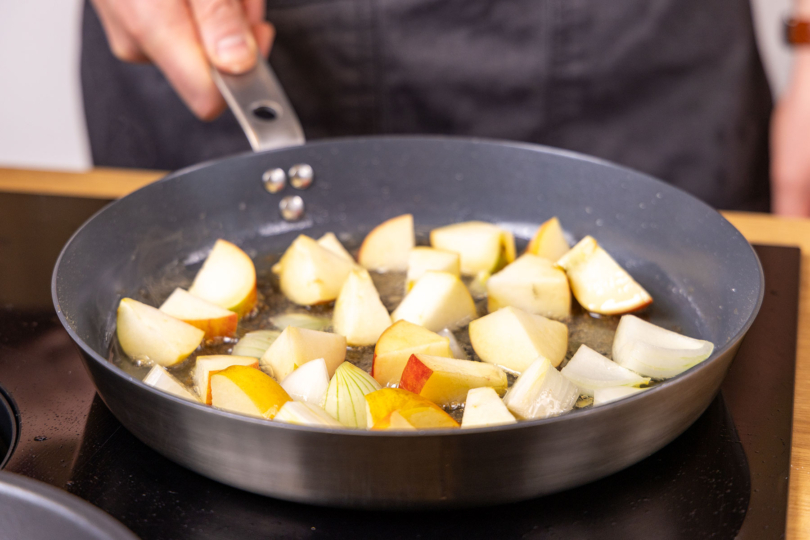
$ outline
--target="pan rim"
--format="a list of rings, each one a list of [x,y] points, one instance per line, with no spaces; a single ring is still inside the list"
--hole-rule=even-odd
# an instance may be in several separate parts
[[[247,151],[194,164],[170,173],[160,179],[110,203],[96,212],[77,229],[63,247],[54,267],[51,280],[51,296],[57,316],[70,337],[85,354],[117,377],[122,378],[155,396],[192,408],[204,414],[212,414],[255,425],[267,426],[271,429],[284,429],[329,435],[385,438],[418,437],[473,436],[550,425],[576,418],[586,419],[594,415],[606,415],[611,411],[645,400],[699,373],[718,360],[739,343],[755,321],[764,299],[765,281],[761,261],[750,243],[722,214],[695,196],[645,173],[604,159],[573,151],[539,144],[486,138],[439,135],[381,135],[374,136],[329,138],[307,143],[306,148],[332,146],[336,143],[356,144],[410,140],[430,142],[469,143],[507,147],[560,156],[599,165],[629,173],[666,190],[673,190],[721,219],[735,236],[742,240],[753,257],[758,274],[758,293],[749,317],[740,329],[721,347],[715,349],[709,358],[674,377],[664,381],[646,391],[597,407],[574,411],[558,416],[532,420],[521,420],[514,424],[461,429],[455,428],[409,431],[378,431],[296,425],[245,416],[186,400],[158,390],[127,373],[99,354],[78,336],[61,310],[57,287],[58,273],[63,259],[76,238],[99,216],[111,210],[130,196],[206,167],[227,161],[241,159],[247,156],[266,155],[285,151],[295,147],[288,147],[258,152]]]

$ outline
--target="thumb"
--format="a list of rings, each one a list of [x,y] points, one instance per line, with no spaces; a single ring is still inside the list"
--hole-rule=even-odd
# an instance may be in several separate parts
[[[257,45],[247,21],[246,15],[239,0],[191,0],[190,3],[200,37],[209,60],[216,68],[229,73],[238,74],[247,71],[253,67],[256,61],[257,53]]]

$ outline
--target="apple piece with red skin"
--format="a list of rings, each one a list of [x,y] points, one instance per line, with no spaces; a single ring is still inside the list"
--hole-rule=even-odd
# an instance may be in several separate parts
[[[566,239],[559,221],[557,217],[553,217],[542,224],[540,226],[526,248],[526,252],[554,262],[568,252],[570,248]]]
[[[162,391],[187,400],[199,403],[200,399],[196,394],[188,390],[180,381],[161,366],[155,364],[143,380],[145,384]]]
[[[489,312],[494,312],[504,307],[512,306],[534,314],[560,319],[570,315],[571,295],[568,279],[564,271],[549,260],[528,253],[523,255],[499,272],[490,277],[486,284]]]
[[[583,308],[590,312],[606,315],[617,315],[640,310],[654,301],[647,291],[640,285],[590,236],[586,236],[556,263],[566,271],[574,296]]]
[[[254,310],[257,298],[255,266],[249,256],[237,246],[220,238],[215,244],[196,276],[188,292],[197,297],[236,313],[240,318]]]
[[[407,271],[409,253],[415,245],[415,236],[412,214],[405,214],[386,221],[374,228],[365,238],[358,252],[358,263],[366,269],[382,272],[389,271]]]
[[[447,328],[452,330],[465,325],[477,316],[475,304],[467,288],[458,276],[448,273],[442,272],[426,271],[391,315],[393,321],[405,320],[424,327],[432,331],[436,331]]]
[[[382,386],[391,386],[399,383],[404,368],[412,354],[418,353],[451,358],[453,357],[449,339],[408,321],[402,320],[396,322],[381,334],[376,344],[373,359],[371,374]]]
[[[292,400],[279,384],[271,377],[258,369],[246,366],[234,365],[214,374],[211,378],[212,406],[223,410],[260,418],[273,419],[285,403]]]
[[[334,308],[332,322],[334,333],[345,336],[349,346],[363,346],[374,345],[380,336],[392,323],[390,315],[380,299],[379,294],[368,272],[364,269],[355,269],[350,273],[342,287]]]
[[[417,280],[427,271],[433,271],[446,272],[460,277],[460,258],[458,253],[427,247],[420,246],[412,249],[409,255],[406,282],[406,293],[410,291]]]
[[[122,298],[117,311],[117,326],[116,331],[119,343],[124,353],[135,361],[151,362],[166,367],[181,362],[195,351],[204,338],[204,331],[168,315],[158,309],[129,298]]]
[[[277,380],[282,381],[297,368],[310,361],[322,358],[326,364],[330,379],[337,368],[345,359],[347,342],[345,337],[337,334],[288,326],[273,343],[260,360],[260,366],[270,372]]]
[[[282,293],[291,301],[300,305],[313,305],[329,302],[336,299],[345,281],[355,264],[325,248],[306,235],[299,235],[284,253],[280,261],[279,285]]]
[[[231,366],[236,365],[258,368],[260,363],[257,358],[229,355],[212,355],[208,356],[198,356],[196,360],[193,379],[195,390],[203,402],[210,405],[212,401],[210,380],[212,375]]]
[[[205,339],[211,339],[219,337],[233,337],[236,331],[239,317],[236,313],[197,297],[178,287],[160,307],[160,311],[194,326],[205,332]]]
[[[512,307],[506,307],[472,322],[469,327],[469,335],[472,346],[482,361],[494,364],[512,372],[521,373],[539,356],[545,357],[556,367],[561,363],[567,353],[568,337],[568,329],[565,324]]]
[[[399,387],[412,392],[428,399],[439,406],[463,403],[470,389],[484,387],[492,387],[500,396],[506,392],[508,384],[507,376],[503,370],[494,365],[475,361],[453,359],[414,354],[410,358],[402,374]]]
[[[462,274],[468,276],[474,276],[480,272],[494,273],[513,261],[516,255],[514,238],[511,233],[493,224],[479,221],[471,221],[449,225],[434,229],[430,232],[430,242],[432,247],[460,254],[460,269]]]

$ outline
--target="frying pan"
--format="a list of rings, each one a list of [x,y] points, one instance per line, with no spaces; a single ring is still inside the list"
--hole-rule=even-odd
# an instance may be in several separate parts
[[[586,156],[536,145],[440,137],[375,137],[326,141],[235,156],[182,170],[110,204],[85,223],[66,245],[53,272],[52,293],[58,317],[79,348],[100,396],[122,424],[147,445],[174,461],[205,476],[245,490],[289,500],[326,505],[365,508],[461,507],[518,501],[587,483],[634,464],[669,443],[697,419],[714,397],[745,334],[759,310],[763,294],[763,276],[757,256],[742,235],[714,210],[691,196],[643,174]],[[382,220],[407,212],[413,213],[418,231],[475,218],[500,224],[525,241],[541,221],[556,215],[574,239],[591,234],[655,297],[649,320],[715,343],[715,354],[698,366],[645,392],[614,403],[553,418],[479,429],[388,433],[315,428],[267,422],[195,404],[153,389],[107,360],[115,330],[115,311],[121,296],[136,296],[170,268],[187,285],[217,238],[229,239],[254,256],[260,273],[270,264],[260,254],[281,253],[299,233],[316,236],[331,230],[360,238]],[[279,91],[268,101],[260,87],[275,84],[270,73],[260,73],[222,82],[226,97],[258,149],[269,139],[278,147],[277,131],[268,136],[250,110],[267,106],[296,138],[294,114]],[[280,219],[277,205],[292,189],[270,194],[261,181],[266,170],[311,164],[317,178],[309,190],[298,192],[306,207],[298,222]]]

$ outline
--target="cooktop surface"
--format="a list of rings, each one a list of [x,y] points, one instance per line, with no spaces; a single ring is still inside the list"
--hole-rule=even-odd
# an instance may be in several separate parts
[[[76,495],[106,511],[144,539],[285,538],[579,538],[654,538],[665,539],[738,538],[767,539],[784,537],[787,507],[800,259],[799,249],[756,246],[766,274],[766,294],[761,313],[742,345],[718,397],[695,424],[671,444],[633,467],[587,486],[518,504],[467,510],[424,512],[381,512],[338,510],[285,502],[242,492],[195,474],[171,462],[142,444],[120,425],[96,395],[76,349],[54,315],[49,292],[50,273],[60,249],[75,228],[105,201],[25,195],[0,194],[0,341],[0,386],[14,409],[15,419],[3,418],[4,407],[0,407],[0,464],[8,441],[16,435],[5,470],[47,482]]]

